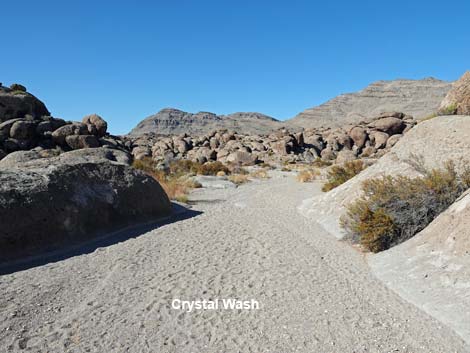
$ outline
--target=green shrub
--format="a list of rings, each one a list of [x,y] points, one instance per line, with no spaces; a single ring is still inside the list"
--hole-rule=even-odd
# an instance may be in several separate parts
[[[346,162],[342,166],[338,165],[333,166],[328,172],[327,177],[327,182],[323,185],[322,190],[323,192],[329,191],[344,183],[365,169],[364,163],[360,160],[356,160],[352,161]]]
[[[229,170],[224,164],[218,161],[213,162],[209,162],[202,164],[188,160],[178,160],[170,163],[170,174],[177,175],[193,174],[204,175],[217,175],[218,172],[222,171],[228,174]]]
[[[10,86],[10,88],[12,91],[21,92],[23,93],[27,91],[26,87],[20,84],[14,83]]]
[[[457,111],[458,107],[456,103],[454,103],[444,108],[439,111],[439,115],[453,115],[457,114]]]
[[[362,197],[347,207],[347,213],[341,220],[342,225],[354,242],[358,242],[368,250],[374,252],[385,250],[412,237],[423,229],[452,204],[464,191],[470,187],[470,169],[464,169],[463,173],[457,174],[454,163],[448,161],[443,169],[426,170],[423,176],[413,178],[405,176],[385,176],[365,181],[362,187],[364,193]]]

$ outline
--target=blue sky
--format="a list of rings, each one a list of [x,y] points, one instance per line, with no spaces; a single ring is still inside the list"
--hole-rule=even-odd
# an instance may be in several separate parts
[[[143,118],[165,107],[174,107],[191,112],[208,111],[223,114],[239,111],[258,111],[280,119],[290,118],[306,108],[319,104],[339,94],[361,89],[371,82],[382,79],[435,77],[446,80],[455,80],[470,67],[470,2],[466,1],[248,1],[195,1],[105,1],[25,1],[6,1],[2,6],[1,82],[8,85],[14,82],[23,83],[34,94],[44,101],[54,116],[76,121],[91,113],[98,113],[108,121],[112,133],[126,133]]]

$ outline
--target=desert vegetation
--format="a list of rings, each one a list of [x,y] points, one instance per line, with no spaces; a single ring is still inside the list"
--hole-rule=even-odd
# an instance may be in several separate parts
[[[353,161],[349,161],[344,163],[344,165],[335,165],[331,167],[327,174],[327,182],[322,186],[322,191],[326,192],[331,190],[335,188],[344,183],[365,169],[365,164],[360,160],[355,160]]]
[[[300,171],[297,175],[297,179],[298,181],[303,183],[307,182],[311,182],[315,180],[320,175],[320,171],[318,169],[312,168],[314,169],[307,169]]]
[[[464,168],[460,173],[452,161],[446,162],[444,168],[427,170],[419,160],[415,160],[414,167],[422,174],[418,177],[401,176],[384,176],[364,181],[362,188],[364,193],[362,197],[347,207],[347,213],[341,220],[343,228],[348,232],[352,241],[360,244],[366,249],[372,252],[380,252],[409,239],[422,230],[453,203],[454,203],[461,194],[470,187],[470,168]]]

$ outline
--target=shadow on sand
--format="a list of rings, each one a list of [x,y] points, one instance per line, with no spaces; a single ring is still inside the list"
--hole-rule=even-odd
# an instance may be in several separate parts
[[[56,250],[51,252],[44,253],[33,257],[10,261],[0,265],[0,275],[8,274],[47,264],[61,261],[71,257],[77,256],[94,252],[98,248],[106,247],[121,242],[125,241],[131,238],[136,238],[150,231],[165,225],[194,217],[201,214],[202,212],[192,210],[172,202],[173,213],[171,216],[153,222],[149,222],[124,228],[98,237],[88,241]]]

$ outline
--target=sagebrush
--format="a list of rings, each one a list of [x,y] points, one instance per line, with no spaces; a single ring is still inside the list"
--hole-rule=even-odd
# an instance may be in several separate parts
[[[412,237],[426,227],[442,212],[455,202],[460,195],[470,187],[470,169],[465,168],[458,174],[454,162],[448,161],[443,168],[427,170],[422,166],[418,169],[424,174],[419,177],[397,176],[385,176],[365,181],[362,186],[364,192],[362,197],[347,207],[347,212],[341,221],[343,227],[349,234],[352,240],[359,243],[366,249],[373,252],[383,251]]]
[[[344,162],[344,165],[335,165],[331,167],[327,174],[327,182],[323,185],[322,190],[323,192],[329,191],[335,188],[344,183],[358,174],[365,169],[365,164],[360,160],[356,160],[352,161]]]

